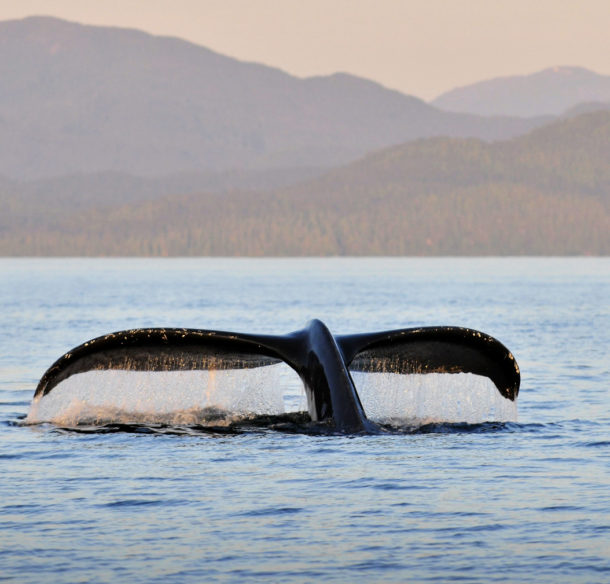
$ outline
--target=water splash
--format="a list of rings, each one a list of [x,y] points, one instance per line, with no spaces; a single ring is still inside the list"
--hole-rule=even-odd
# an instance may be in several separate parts
[[[90,371],[74,375],[61,382],[53,391],[33,401],[25,423],[51,422],[65,426],[74,426],[79,424],[130,423],[199,424],[212,422],[218,425],[224,417],[228,423],[237,416],[256,414],[276,415],[284,412],[284,404],[280,380],[280,364],[266,367],[235,370],[171,371],[149,372],[116,370]]]
[[[34,401],[25,420],[26,424],[49,422],[62,426],[121,424],[209,425],[219,426],[229,425],[247,416],[274,416],[307,409],[302,385],[295,372],[283,363],[264,367],[234,370],[163,371],[151,372],[115,370],[91,371],[74,375],[63,381],[47,395]],[[432,423],[454,423],[513,422],[517,420],[517,403],[503,398],[489,379],[472,374],[410,374],[351,372],[367,416],[373,421],[398,428],[414,427]]]
[[[517,404],[501,395],[491,380],[485,377],[469,373],[447,374],[437,373],[404,375],[393,373],[352,372],[352,376],[367,416],[374,421],[399,427],[407,425],[416,426],[433,423],[444,423],[465,422],[471,424],[487,422],[517,422]]]

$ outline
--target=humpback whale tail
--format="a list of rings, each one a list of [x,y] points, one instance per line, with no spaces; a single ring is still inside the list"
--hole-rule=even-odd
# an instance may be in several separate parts
[[[367,418],[350,372],[388,372],[405,374],[448,373],[472,373],[490,378],[503,398],[514,401],[518,394],[520,379],[518,366],[510,352],[499,341],[479,331],[456,327],[431,327],[402,329],[382,332],[333,336],[321,320],[313,320],[304,329],[285,335],[258,335],[196,329],[162,328],[125,330],[93,339],[73,349],[58,359],[43,375],[34,394],[35,401],[42,398],[68,378],[77,374],[99,370],[158,371],[209,371],[266,367],[283,362],[296,371],[304,385],[310,417],[315,422],[329,421],[338,432],[374,432],[377,426]]]

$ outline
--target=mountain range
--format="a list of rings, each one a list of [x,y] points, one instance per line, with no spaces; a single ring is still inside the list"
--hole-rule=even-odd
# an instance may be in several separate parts
[[[48,17],[31,17],[0,23],[0,173],[14,179],[33,180],[77,173],[124,172],[151,178],[184,172],[209,172],[236,169],[258,169],[332,166],[353,160],[376,149],[422,137],[445,135],[495,140],[523,134],[547,120],[493,117],[445,112],[417,98],[389,90],[372,81],[345,74],[300,79],[272,67],[239,61],[176,38],[160,37],[133,30],[108,27],[87,26]]]
[[[610,254],[610,114],[605,92],[607,78],[579,68],[557,68],[517,79],[498,79],[449,92],[431,104],[346,73],[303,80],[268,66],[238,61],[185,41],[125,29],[86,26],[44,16],[0,23],[0,255],[403,255]],[[467,114],[442,110],[447,109],[472,108]]]
[[[601,111],[561,120],[518,138],[493,143],[463,138],[426,138],[378,151],[350,164],[290,186],[258,192],[243,190],[146,197],[129,202],[91,201],[79,208],[69,200],[39,198],[37,207],[19,191],[18,184],[0,190],[0,255],[247,255],[537,255],[610,254],[610,112]]]

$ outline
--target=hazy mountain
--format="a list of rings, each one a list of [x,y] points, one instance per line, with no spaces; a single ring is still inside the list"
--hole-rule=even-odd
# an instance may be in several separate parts
[[[381,150],[351,164],[327,173],[319,178],[296,187],[292,190],[309,190],[322,193],[322,198],[345,189],[351,192],[373,193],[396,189],[414,189],[420,192],[447,192],[461,187],[492,183],[513,183],[542,189],[552,194],[571,193],[597,197],[610,203],[610,111],[599,111],[557,121],[511,140],[488,143],[475,139],[453,139],[443,138],[423,139]]]
[[[160,197],[129,203],[75,209],[60,202],[24,206],[18,194],[0,196],[0,217],[20,217],[0,222],[0,255],[512,255],[610,254],[610,112],[597,112],[561,121],[509,141],[488,143],[475,139],[438,138],[424,139],[380,151],[312,180],[277,190],[257,193],[238,191],[221,194],[203,193]]]
[[[610,76],[598,74],[581,67],[554,67],[529,75],[501,77],[454,89],[441,95],[430,103],[435,106],[448,111],[494,116],[500,115],[529,117],[551,115],[561,115],[567,110],[580,104],[595,102],[610,102]]]
[[[610,110],[610,101],[606,102],[584,102],[570,108],[564,112],[563,117],[573,117],[578,116],[584,113],[589,113],[593,112],[606,110]]]
[[[185,194],[202,191],[218,193],[237,190],[249,191],[277,189],[307,180],[327,172],[326,168],[289,168],[214,172],[182,173],[157,178],[141,177],[120,172],[107,171],[103,172],[71,175],[26,181],[19,181],[0,176],[0,197],[10,191],[19,192],[24,202],[24,209],[29,213],[37,206],[42,208],[51,203],[60,209],[62,213],[94,207],[105,207],[121,204],[133,203],[175,194]]]
[[[493,119],[444,112],[418,99],[385,88],[372,82],[346,74],[300,79],[268,66],[242,62],[175,38],[158,37],[134,30],[87,26],[46,17],[0,22],[0,174],[23,179],[105,171],[113,171],[149,176],[239,168],[328,167],[354,159],[372,150],[424,136],[475,136],[490,140],[521,134],[540,124],[541,120]]]

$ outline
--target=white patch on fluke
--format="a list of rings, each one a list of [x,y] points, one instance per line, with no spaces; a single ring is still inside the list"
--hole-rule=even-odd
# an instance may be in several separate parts
[[[486,377],[468,373],[447,374],[443,373],[415,374],[377,373],[359,372],[351,372],[367,417],[376,422],[400,425],[408,424],[416,426],[429,423],[480,423],[490,421],[517,421],[517,404],[501,395],[492,381]]]

